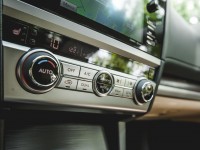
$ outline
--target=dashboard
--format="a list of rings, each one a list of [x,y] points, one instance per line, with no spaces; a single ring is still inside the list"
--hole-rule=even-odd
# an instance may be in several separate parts
[[[135,19],[128,15],[135,13],[131,9],[136,7],[135,3],[131,3],[130,8],[124,6],[123,10],[118,10],[117,6],[111,2],[92,1],[84,2],[83,7],[79,8],[79,2],[59,1],[52,1],[50,4],[45,1],[21,1],[4,1],[3,20],[4,73],[4,92],[5,102],[45,104],[52,104],[70,107],[91,109],[94,111],[109,111],[113,113],[119,113],[131,115],[146,113],[149,109],[155,96],[162,68],[162,63],[161,56],[164,32],[165,8],[165,2],[161,1],[159,5],[155,3],[140,2],[138,9],[141,10],[136,17],[142,19]],[[94,10],[87,3],[94,3],[93,5],[97,7],[101,7],[105,13]],[[117,17],[116,12],[120,13],[122,17]],[[113,18],[114,21],[108,22],[108,18]],[[106,6],[113,6],[113,10]],[[147,5],[144,10],[140,9]],[[94,13],[93,17],[88,14]],[[139,21],[131,22],[132,19]]]
[[[185,133],[185,128],[178,133],[177,124],[169,123],[168,120],[174,120],[199,121],[200,107],[200,43],[200,36],[197,32],[200,28],[189,25],[174,9],[170,0],[124,0],[119,2],[111,0],[41,0],[3,0],[2,11],[2,44],[0,70],[0,150],[9,149],[18,150],[22,145],[25,150],[40,149],[76,149],[115,150],[144,149],[145,144],[149,149],[160,144],[163,137],[167,145],[174,144],[173,137],[170,138],[171,144],[162,134],[168,135],[172,131],[174,135],[181,139],[186,137],[181,133],[192,134],[189,130]],[[189,125],[198,135],[200,126]],[[190,141],[186,142],[180,142],[182,147]],[[167,134],[166,127],[171,129]],[[159,122],[165,118],[167,122]]]
[[[138,10],[140,10],[135,18],[126,18],[128,13],[136,13],[126,8],[118,8],[115,3],[109,2],[97,1],[91,2],[93,6],[100,8],[106,13],[91,8],[85,1],[84,3],[67,1],[53,1],[49,3],[45,1],[38,1],[25,0],[21,1],[5,1],[3,12],[3,46],[5,50],[4,59],[5,94],[4,94],[6,101],[22,102],[51,103],[62,105],[89,108],[97,108],[101,110],[108,110],[132,113],[144,113],[148,111],[157,92],[159,82],[162,78],[157,95],[179,98],[199,100],[199,95],[198,91],[199,87],[199,62],[196,56],[198,56],[198,41],[199,37],[187,23],[170,7],[171,3],[162,1],[157,4],[144,2],[139,2]],[[149,96],[146,88],[147,100],[140,93],[143,84],[150,89]],[[186,36],[174,37],[174,33],[180,32]],[[180,29],[177,26],[176,19],[183,23]],[[117,12],[124,14],[116,20]],[[190,41],[188,37],[194,38],[186,45],[182,41]],[[132,2],[129,7],[136,7]],[[15,61],[9,62],[11,56]],[[74,94],[79,96],[72,100]],[[147,5],[146,9],[140,9],[145,5]],[[54,79],[52,80],[51,72],[53,72]],[[101,82],[102,77],[107,79]],[[7,68],[7,63],[12,64]],[[23,64],[28,64],[24,69]],[[114,19],[109,22],[109,18]],[[136,20],[131,23],[131,19]],[[189,76],[187,72],[192,72]],[[87,97],[83,101],[82,97]],[[62,97],[54,95],[63,95]],[[39,55],[43,56],[41,59]],[[161,78],[162,70],[163,74]]]
[[[199,62],[197,57],[199,52],[198,40],[199,38],[195,31],[196,29],[187,24],[170,6],[171,2],[160,1],[156,2],[138,2],[137,8],[134,3],[130,3],[129,7],[124,4],[120,7],[116,4],[112,2],[96,1],[90,1],[82,3],[78,1],[50,1],[23,0],[19,1],[5,1],[3,8],[3,29],[4,69],[4,102],[28,103],[65,106],[67,107],[85,109],[91,109],[96,112],[103,112],[120,113],[130,115],[144,114],[150,110],[156,95],[196,101],[200,99],[199,90]],[[178,28],[177,20],[182,23],[182,27]],[[184,36],[177,36],[181,32]],[[103,11],[97,11],[100,7]],[[130,15],[137,12],[138,15]],[[130,9],[135,7],[134,11]]]

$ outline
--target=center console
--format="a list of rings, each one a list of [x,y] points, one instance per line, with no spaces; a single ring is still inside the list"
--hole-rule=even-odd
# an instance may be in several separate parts
[[[3,39],[4,61],[4,103],[13,103],[34,104],[51,106],[58,109],[62,107],[65,111],[73,107],[77,111],[83,110],[89,112],[103,113],[107,112],[133,115],[146,113],[150,108],[157,90],[157,87],[162,69],[162,63],[161,56],[164,32],[165,6],[166,1],[127,1],[123,5],[110,1],[98,0],[82,1],[60,0],[44,1],[36,0],[4,0],[3,19]]]

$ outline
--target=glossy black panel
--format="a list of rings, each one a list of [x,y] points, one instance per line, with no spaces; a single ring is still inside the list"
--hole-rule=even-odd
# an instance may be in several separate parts
[[[114,53],[109,52],[109,50],[106,50],[96,47],[90,45],[74,39],[72,39],[64,35],[59,34],[55,32],[47,30],[43,28],[30,24],[24,22],[4,15],[3,22],[3,40],[34,48],[37,47],[44,48],[58,55],[74,59],[81,61],[99,66],[132,75],[142,77],[146,77],[153,81],[155,73],[155,69],[149,66],[119,55]]]
[[[200,137],[200,127],[199,123],[192,122],[170,121],[137,121],[139,122],[134,122],[126,124],[127,142],[127,149],[125,150],[135,150],[133,149],[140,150],[189,150],[196,150],[200,149],[199,141]]]
[[[3,11],[2,6],[2,1],[0,1],[0,42],[1,40],[0,47],[0,110],[1,108],[1,102],[2,102],[4,97],[3,94],[4,93],[3,90],[4,92],[3,85],[4,81],[3,83],[4,80],[3,75],[3,55],[2,40],[2,9]]]
[[[4,120],[2,119],[0,119],[0,150],[3,150],[4,148]],[[0,115],[0,117],[1,117],[1,116]]]
[[[166,2],[162,0],[158,0],[158,10],[154,12],[148,12],[146,8],[150,0],[130,0],[119,2],[121,1],[101,0],[84,0],[86,1],[78,0],[41,0],[21,0],[33,5],[51,12],[55,14],[63,17],[102,33],[130,45],[135,47],[152,55],[160,58],[161,56],[162,44],[164,29],[165,8]]]

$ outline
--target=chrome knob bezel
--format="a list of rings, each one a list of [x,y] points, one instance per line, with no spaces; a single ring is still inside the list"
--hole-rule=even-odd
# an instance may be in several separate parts
[[[96,95],[101,97],[106,96],[113,90],[114,86],[114,79],[112,74],[107,71],[103,70],[104,71],[100,71],[94,76],[93,81],[93,90]],[[101,74],[103,74],[104,73],[110,76],[111,80],[111,86],[108,92],[104,93],[99,92],[98,88],[97,87],[97,82],[96,82],[98,78]]]
[[[17,65],[16,70],[16,74],[18,82],[19,82],[24,89],[32,93],[36,94],[40,94],[48,92],[54,88],[58,83],[60,79],[61,73],[61,69],[59,60],[54,56],[54,54],[44,49],[31,49],[21,57]],[[32,75],[32,69],[34,65],[34,63],[39,59],[47,57],[55,62],[57,66],[57,70],[58,74],[57,78],[54,82],[47,85],[44,85],[37,82]],[[44,55],[44,54],[35,58],[31,63],[31,66],[29,70],[28,69],[28,74],[31,80],[30,82],[36,86],[38,86],[38,90],[37,88],[33,88],[33,87],[29,85],[24,77],[23,73],[24,63],[25,63],[27,58],[36,53],[40,53],[39,52],[43,53],[47,53],[47,55]],[[45,88],[43,89],[39,89],[40,88]]]
[[[144,104],[149,102],[153,99],[155,91],[155,87],[154,83],[146,78],[142,77],[143,78],[138,79],[134,86],[133,90],[134,100],[136,104],[141,106],[144,105]],[[145,97],[144,93],[143,92],[144,89],[147,84],[151,84],[153,88],[153,92],[152,90],[153,93],[151,97],[149,97],[151,98],[147,100]],[[141,95],[144,102],[145,103],[142,103],[138,100],[137,96],[136,92],[137,94],[136,90],[138,90],[137,87],[137,86],[142,80],[146,80],[146,81],[142,87],[141,91]]]

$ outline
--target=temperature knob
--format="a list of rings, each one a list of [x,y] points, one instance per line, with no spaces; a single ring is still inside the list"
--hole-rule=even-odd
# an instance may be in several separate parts
[[[30,92],[35,93],[44,93],[49,91],[54,88],[58,81],[60,77],[60,64],[59,62],[53,54],[45,50],[41,49],[33,49],[35,50],[31,50],[21,57],[21,58],[18,63],[17,68],[17,77],[19,82],[22,86],[25,89]]]
[[[135,97],[134,97],[137,104],[140,105],[141,105],[148,102],[152,100],[154,96],[154,89],[155,85],[154,87],[155,84],[151,81],[150,81],[147,79],[143,78],[138,81],[137,82],[135,85],[134,89]]]
[[[113,89],[114,81],[113,77],[109,72],[105,71],[101,71],[97,73],[94,78],[93,83],[93,89],[94,93],[98,96],[107,96],[111,91]]]
[[[159,5],[157,0],[151,0],[147,5],[147,10],[149,13],[153,13],[157,11],[159,9]]]

